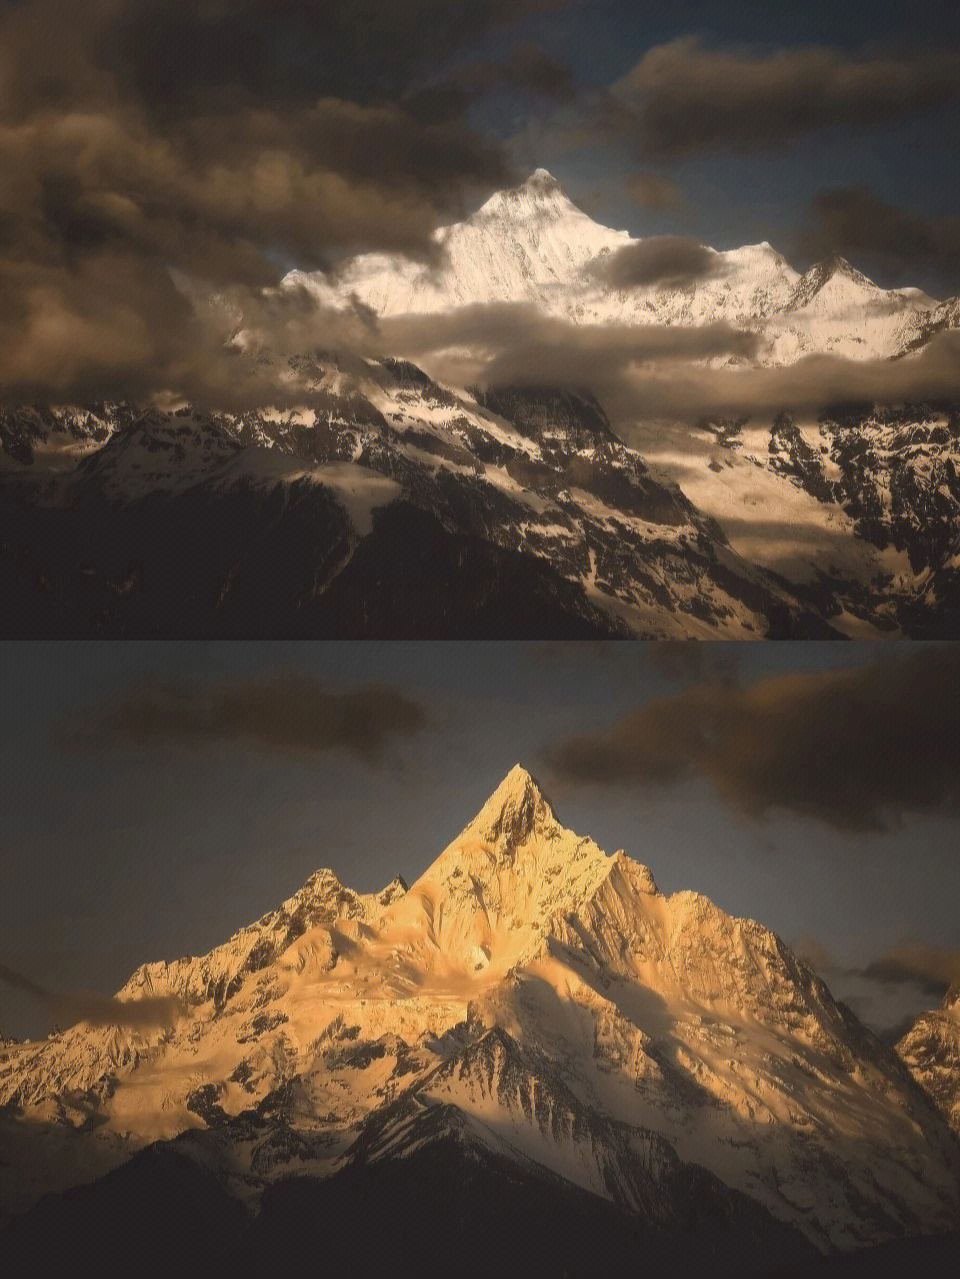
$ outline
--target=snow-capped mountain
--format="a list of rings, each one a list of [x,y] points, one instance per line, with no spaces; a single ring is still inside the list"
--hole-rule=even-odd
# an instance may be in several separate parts
[[[151,1033],[78,1025],[38,1043],[6,1044],[0,1051],[0,1114],[6,1159],[0,1171],[4,1210],[20,1213],[43,1192],[97,1179],[146,1148],[177,1153],[246,1205],[271,1204],[303,1184],[389,1184],[393,1169],[439,1160],[453,1184],[470,1168],[494,1168],[546,1194],[604,1207],[654,1241],[712,1239],[716,1248],[766,1246],[846,1250],[892,1238],[950,1230],[960,1209],[960,1149],[939,1110],[905,1068],[768,929],[733,917],[694,892],[662,895],[648,867],[564,829],[531,776],[517,765],[466,827],[410,887],[398,877],[379,894],[355,894],[330,871],[319,871],[291,898],[205,956],[143,965],[119,992],[123,1000],[169,999],[171,1023]]]
[[[389,637],[601,637],[952,636],[960,633],[960,407],[955,403],[837,408],[676,421],[611,422],[590,386],[452,385],[404,359],[329,351],[286,357],[259,349],[237,355],[274,372],[286,395],[303,393],[300,409],[226,414],[112,405],[4,408],[0,415],[0,626],[7,635],[237,635]],[[355,258],[336,278],[293,272],[284,286],[306,288],[328,307],[368,308],[380,320],[443,315],[491,304],[522,303],[532,314],[608,328],[639,323],[648,331],[721,323],[757,334],[756,353],[707,356],[704,363],[783,365],[809,354],[911,361],[960,321],[957,299],[939,304],[915,290],[883,290],[837,257],[799,275],[769,243],[707,254],[700,273],[686,285],[611,286],[610,261],[644,242],[598,224],[573,205],[550,175],[540,169],[518,188],[497,193],[469,219],[436,231],[437,257],[429,266],[374,254]]]
[[[688,283],[658,282],[615,288],[604,280],[604,269],[615,255],[643,243],[624,231],[601,226],[573,204],[547,170],[537,169],[520,187],[496,193],[467,220],[440,228],[433,234],[439,260],[426,266],[380,254],[364,254],[347,263],[332,281],[320,273],[290,272],[284,284],[307,287],[324,303],[334,306],[355,298],[381,316],[444,312],[483,303],[526,302],[543,312],[587,323],[694,324],[722,321],[760,330],[764,337],[757,360],[764,364],[788,364],[807,352],[829,352],[855,359],[888,357],[904,351],[921,332],[938,303],[918,290],[883,290],[837,255],[814,266],[802,277],[768,242],[722,251],[708,249],[705,262]]]

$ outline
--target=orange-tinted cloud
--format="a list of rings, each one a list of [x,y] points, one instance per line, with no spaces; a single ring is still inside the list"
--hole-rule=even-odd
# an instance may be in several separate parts
[[[148,1031],[172,1024],[185,1012],[185,1005],[174,996],[145,997],[132,999],[96,995],[82,992],[51,993],[32,980],[7,966],[0,964],[0,981],[32,997],[47,1006],[52,1017],[62,1024],[71,1025],[82,1021],[94,1026],[116,1025],[139,1031]]]

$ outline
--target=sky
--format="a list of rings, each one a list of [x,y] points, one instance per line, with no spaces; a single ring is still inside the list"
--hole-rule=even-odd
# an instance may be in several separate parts
[[[555,128],[531,123],[522,104],[498,114],[488,109],[487,125],[501,130],[521,166],[545,165],[597,219],[640,235],[677,233],[694,236],[720,249],[767,239],[801,269],[836,246],[889,287],[913,283],[943,297],[958,291],[957,261],[945,249],[926,251],[905,220],[889,227],[889,241],[872,243],[868,198],[922,220],[960,215],[960,167],[951,153],[960,120],[956,93],[946,91],[924,109],[857,111],[851,98],[827,101],[821,113],[803,95],[827,94],[826,66],[811,65],[808,82],[796,88],[794,119],[782,111],[792,68],[801,57],[830,53],[848,76],[857,64],[892,60],[904,67],[960,48],[960,23],[955,6],[945,3],[898,4],[850,2],[783,6],[757,1],[629,4],[602,0],[525,20],[524,29],[563,66],[571,68],[582,95],[621,84],[651,51],[689,42],[693,47],[675,59],[675,82],[705,74],[707,64],[694,56],[696,46],[727,56],[732,75],[718,82],[715,97],[705,89],[701,125],[734,90],[741,71],[781,57],[783,75],[757,87],[757,97],[741,115],[729,115],[715,136],[697,140],[703,130],[677,116],[679,143],[658,156],[623,120],[605,139],[594,137],[574,146],[571,126],[587,105],[554,115]],[[845,226],[837,215],[825,226],[817,203],[829,191],[847,192],[866,225]],[[764,114],[776,124],[765,144],[758,124]],[[499,31],[493,38],[501,54],[516,34]],[[956,64],[944,71],[950,84],[960,83]]]
[[[837,251],[886,285],[914,284],[946,297],[960,290],[960,186],[955,143],[960,123],[960,18],[946,1],[777,5],[767,1],[490,0],[165,0],[0,0],[0,401],[182,398],[223,409],[276,403],[277,385],[240,366],[228,341],[238,318],[270,348],[306,349],[344,341],[349,318],[269,293],[290,266],[335,271],[349,254],[373,249],[431,262],[433,228],[473,210],[491,193],[545,166],[591,215],[640,235],[680,235],[724,248],[768,239],[800,268]],[[943,393],[943,372],[910,394]]]
[[[0,1033],[21,1037],[49,1031],[52,1004],[26,987],[57,996],[109,997],[140,962],[203,953],[295,892],[316,868],[330,867],[352,888],[375,891],[399,873],[411,884],[467,823],[517,761],[533,772],[564,825],[649,865],[662,891],[699,890],[732,914],[760,919],[817,965],[835,991],[881,1030],[937,1002],[960,968],[960,868],[956,784],[960,751],[960,659],[954,646],[885,647],[823,643],[746,645],[437,643],[121,644],[6,644],[0,674],[0,807],[5,814],[0,879],[0,975]]]

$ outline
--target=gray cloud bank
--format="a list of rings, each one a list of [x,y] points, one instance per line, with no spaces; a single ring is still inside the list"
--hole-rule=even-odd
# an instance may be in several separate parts
[[[685,36],[649,49],[614,89],[620,109],[606,112],[607,128],[621,133],[642,154],[670,159],[713,147],[750,152],[778,145],[810,132],[841,126],[870,130],[960,100],[960,56],[950,51],[902,56],[868,53],[853,54],[813,45],[767,51],[745,47],[711,48],[698,36]]]
[[[474,304],[449,313],[399,316],[380,322],[378,339],[384,347],[422,361],[434,375],[460,385],[506,386],[533,382],[567,388],[591,387],[598,394],[621,394],[630,384],[630,371],[641,366],[674,361],[692,362],[718,356],[751,357],[759,347],[757,335],[722,322],[696,326],[576,324],[560,317],[546,315],[529,303]]]
[[[587,387],[595,394],[628,442],[631,422],[661,419],[695,424],[707,417],[772,415],[781,411],[816,412],[828,406],[953,400],[960,395],[960,334],[950,330],[934,335],[920,352],[906,359],[853,361],[830,355],[809,355],[788,366],[751,367],[748,362],[760,350],[760,335],[720,322],[702,325],[620,325],[580,324],[541,313],[526,303],[474,304],[446,314],[399,316],[382,321],[368,341],[368,350],[381,349],[419,361],[435,376],[456,385],[499,386],[543,383],[575,391]]]

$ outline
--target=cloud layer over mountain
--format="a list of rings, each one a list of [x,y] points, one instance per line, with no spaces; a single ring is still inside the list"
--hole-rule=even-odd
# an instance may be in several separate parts
[[[294,291],[263,295],[289,267],[330,267],[357,250],[382,250],[430,262],[436,253],[432,230],[518,176],[506,141],[478,125],[470,109],[493,94],[533,94],[565,113],[563,129],[570,144],[598,138],[666,163],[705,149],[758,150],[836,125],[865,129],[907,120],[960,99],[960,64],[953,52],[846,52],[816,44],[769,49],[687,36],[648,47],[627,73],[606,89],[587,85],[561,54],[529,40],[523,22],[586,8],[582,0],[410,0],[402,5],[332,0],[272,4],[256,0],[173,6],[154,0],[97,0],[78,9],[59,0],[31,0],[0,7],[0,357],[5,401],[180,398],[227,409],[288,401],[275,375],[242,366],[228,342],[239,318],[280,350],[287,339],[361,350],[368,335],[352,331],[354,316],[306,310]],[[823,230],[844,243],[864,234],[888,258],[931,261],[953,252],[956,236],[951,220],[859,216],[865,196],[827,194],[819,200]],[[666,235],[624,251],[604,268],[609,285],[690,284],[710,272],[711,260],[697,240]],[[654,413],[663,399],[681,416],[714,391],[695,370],[669,399],[670,378],[643,389]],[[531,320],[521,339],[489,372],[512,379],[545,355],[544,337]],[[640,205],[665,207],[679,198],[669,177],[640,173],[631,178]],[[768,392],[738,382],[735,393],[716,387],[720,402],[767,403]],[[831,393],[849,380],[843,370],[805,368],[800,381],[822,374]],[[557,363],[586,361],[577,339],[560,336]],[[594,346],[598,384],[622,357]],[[863,394],[898,394],[879,373]],[[916,393],[935,393],[943,381],[931,374]],[[483,46],[500,33],[501,55]],[[693,361],[702,357],[693,349],[672,354]],[[214,293],[222,305],[196,305]]]

